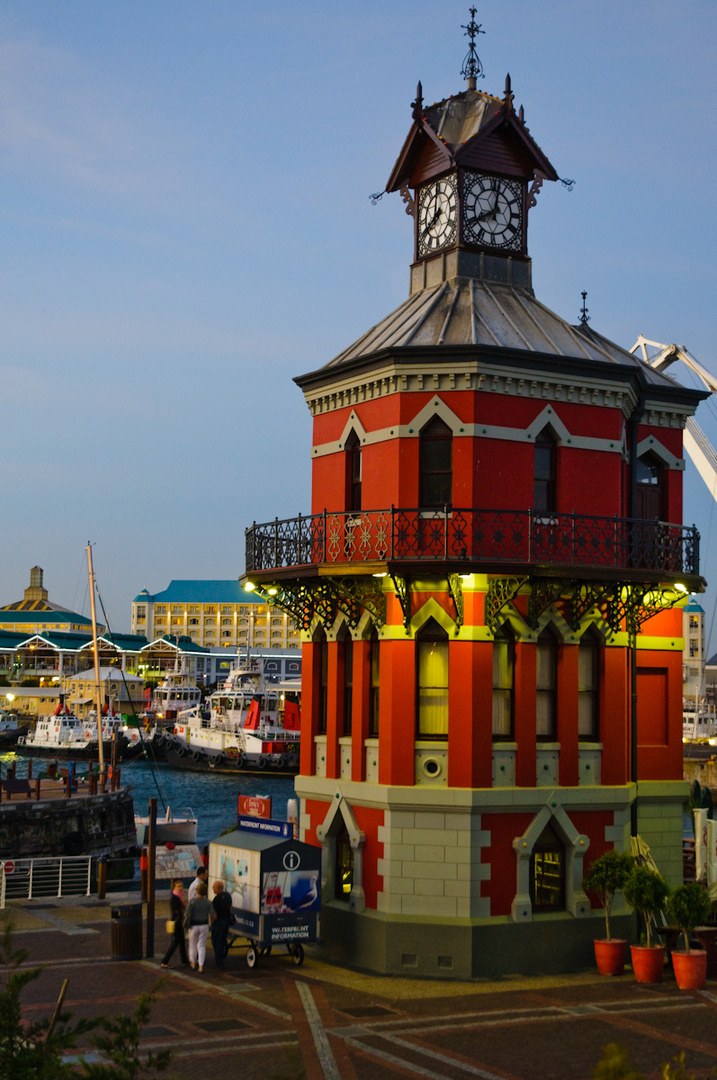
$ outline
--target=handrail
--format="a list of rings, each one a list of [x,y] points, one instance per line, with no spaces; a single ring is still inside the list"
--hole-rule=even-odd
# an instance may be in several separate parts
[[[332,564],[415,561],[524,565],[543,565],[697,575],[699,571],[699,534],[696,528],[654,520],[519,510],[493,510],[451,507],[402,509],[393,506],[389,509],[329,512],[253,525],[246,530],[246,573]]]

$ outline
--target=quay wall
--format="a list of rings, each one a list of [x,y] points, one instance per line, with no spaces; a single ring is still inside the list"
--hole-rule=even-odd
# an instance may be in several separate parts
[[[116,857],[128,854],[136,844],[133,801],[130,792],[122,790],[92,796],[78,795],[68,799],[62,798],[36,800],[16,797],[0,803],[0,859],[35,858],[44,856],[101,855]]]

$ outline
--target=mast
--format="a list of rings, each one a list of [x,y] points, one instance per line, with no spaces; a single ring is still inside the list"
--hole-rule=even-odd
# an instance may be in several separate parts
[[[95,582],[92,559],[91,545],[89,541],[86,549],[87,553],[92,625],[94,662],[98,735],[98,766],[101,779],[104,774],[104,757],[102,723],[102,710],[100,676],[98,638],[95,599]]]

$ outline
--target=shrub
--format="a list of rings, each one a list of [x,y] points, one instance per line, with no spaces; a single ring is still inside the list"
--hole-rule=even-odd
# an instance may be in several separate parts
[[[612,850],[606,852],[591,863],[582,883],[583,889],[596,895],[605,911],[606,929],[606,939],[611,940],[609,920],[615,893],[623,888],[633,868],[634,864],[631,856],[626,853],[620,853]]]

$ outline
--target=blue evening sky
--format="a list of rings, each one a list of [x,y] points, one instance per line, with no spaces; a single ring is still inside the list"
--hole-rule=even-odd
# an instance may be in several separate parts
[[[372,207],[368,195],[382,190],[410,124],[410,105],[420,78],[427,103],[461,91],[468,2],[424,0],[280,0],[272,4],[237,0],[3,0],[0,10],[0,384],[2,395],[0,519],[0,603],[20,598],[34,564],[42,565],[51,599],[74,609],[88,611],[84,546],[92,540],[99,587],[113,629],[129,629],[131,599],[143,588],[160,592],[172,578],[231,578],[243,573],[245,526],[309,511],[310,417],[292,377],[323,365],[406,298],[413,229],[397,194]],[[576,322],[585,288],[593,328],[629,348],[639,332],[660,341],[677,341],[717,373],[714,296],[717,89],[713,56],[717,27],[715,0],[542,0],[509,0],[484,6],[475,0],[483,27],[478,50],[487,75],[480,88],[501,96],[507,71],[532,133],[561,176],[577,180],[573,192],[546,183],[531,216],[529,239],[537,297],[564,317]],[[703,535],[703,575],[717,580],[714,504],[698,476],[687,476],[684,521],[697,523]],[[697,417],[717,443],[709,402]],[[711,614],[713,589],[703,603]]]

